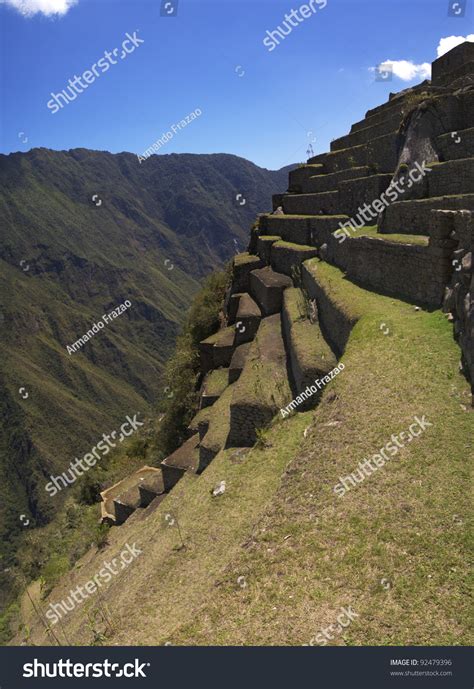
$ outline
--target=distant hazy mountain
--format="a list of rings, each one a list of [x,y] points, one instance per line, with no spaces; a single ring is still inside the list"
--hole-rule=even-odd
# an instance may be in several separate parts
[[[286,190],[288,168],[271,172],[233,155],[154,155],[140,164],[135,154],[115,154],[79,149],[63,152],[35,148],[29,152],[0,156],[0,326],[2,431],[0,437],[0,539],[4,550],[2,563],[6,565],[17,532],[23,528],[19,515],[33,513],[40,521],[51,508],[51,498],[44,492],[45,476],[64,470],[75,457],[84,455],[102,434],[112,429],[129,414],[145,410],[163,394],[160,375],[185,312],[201,278],[243,248],[255,215],[270,208],[272,193]],[[67,349],[103,317],[128,299],[131,305],[70,354]]]

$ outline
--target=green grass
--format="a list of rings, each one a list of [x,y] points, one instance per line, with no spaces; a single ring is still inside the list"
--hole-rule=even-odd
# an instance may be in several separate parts
[[[195,613],[226,577],[226,568],[239,551],[272,499],[289,458],[296,451],[307,421],[304,414],[288,420],[288,425],[277,424],[268,437],[264,447],[250,450],[236,458],[233,450],[222,451],[199,478],[186,475],[159,507],[146,521],[138,522],[131,518],[120,528],[111,529],[108,546],[99,552],[94,547],[61,582],[41,605],[44,610],[49,602],[63,599],[72,587],[85,581],[102,566],[103,561],[117,555],[126,543],[136,543],[143,552],[138,561],[101,590],[102,599],[109,608],[116,632],[106,643],[164,644],[172,635],[177,623],[184,620],[191,622]],[[64,619],[64,630],[72,643],[91,644],[92,636],[85,619],[86,608],[79,606]],[[25,603],[25,622],[31,626],[31,641],[36,644],[44,634],[29,605]],[[164,517],[169,512],[177,516],[186,547],[183,551],[176,549],[180,542],[177,529],[168,527]],[[222,479],[226,481],[226,492],[216,499],[210,493]],[[237,595],[245,592],[235,580],[234,589]],[[90,606],[97,603],[91,598]]]
[[[274,235],[276,236],[268,235],[263,235],[259,237],[260,240],[264,242],[268,242],[272,243],[281,240],[281,237]]]
[[[283,215],[272,216],[272,218],[283,219],[305,219],[309,220],[334,218],[347,219],[350,217],[342,214],[328,215],[313,215],[291,214],[285,214]]]
[[[213,370],[206,378],[205,385],[205,389],[206,395],[213,396],[220,396],[227,386],[228,384],[228,369],[224,368]]]
[[[206,338],[204,341],[209,344],[217,345],[224,344],[232,340],[232,335],[235,331],[235,326],[233,325],[224,328]]]
[[[279,240],[276,246],[286,249],[300,252],[309,251],[315,251],[315,247],[307,245],[290,242],[289,241]]]
[[[316,323],[312,324],[309,319],[309,305],[302,290],[298,288],[290,288],[285,290],[283,307],[288,319],[290,345],[294,358],[301,370],[310,371],[316,369],[326,372],[330,371],[338,362],[323,336],[319,327]]]
[[[421,235],[401,234],[392,234],[378,233],[377,228],[377,224],[373,226],[367,226],[357,229],[348,228],[350,233],[351,238],[368,237],[383,241],[388,241],[405,244],[413,244],[419,246],[428,246],[429,241],[429,237]]]
[[[234,265],[237,267],[258,262],[258,257],[252,254],[246,253],[241,253],[234,257]]]
[[[344,355],[345,370],[336,380],[313,417],[311,431],[298,449],[264,518],[252,533],[251,547],[242,551],[229,568],[225,580],[191,623],[185,624],[169,639],[175,644],[308,644],[321,627],[333,623],[341,606],[351,605],[360,617],[333,643],[350,645],[469,644],[472,640],[469,634],[468,567],[469,461],[474,446],[468,386],[458,373],[459,351],[452,338],[451,327],[441,313],[417,311],[409,304],[368,293],[343,279],[339,270],[311,260],[320,280],[341,309],[358,319]],[[434,425],[383,468],[340,499],[333,494],[333,485],[356,468],[359,460],[376,452],[392,435],[408,427],[415,414],[425,415]],[[242,592],[236,592],[235,577],[244,571],[249,586]],[[381,322],[391,326],[387,337],[380,330]]]
[[[106,643],[117,644],[306,645],[321,628],[333,623],[342,606],[351,605],[359,616],[333,643],[352,645],[452,645],[469,643],[468,561],[469,459],[473,452],[472,415],[468,383],[458,374],[459,350],[452,337],[452,327],[440,312],[416,311],[412,305],[363,290],[344,278],[339,270],[312,258],[306,264],[339,310],[356,321],[343,356],[345,369],[326,389],[320,406],[314,411],[275,422],[258,448],[237,456],[233,450],[222,451],[199,478],[185,476],[163,503],[144,522],[132,519],[110,533],[110,545],[100,553],[91,549],[52,592],[47,602],[61,600],[76,584],[86,582],[129,541],[144,551],[136,565],[104,588],[102,595],[111,610],[116,631]],[[390,440],[390,435],[406,429],[415,415],[424,416],[434,425],[382,468],[341,498],[334,496],[333,485]],[[63,621],[71,642],[89,644],[92,636],[80,606]],[[28,611],[24,621],[31,626],[32,643],[50,643]],[[180,549],[178,532],[165,526],[165,513],[177,514],[186,549]],[[224,479],[227,491],[214,499],[211,490]]]
[[[283,187],[289,171],[271,172],[231,155],[153,155],[140,166],[135,155],[83,150],[57,151],[40,148],[0,157],[0,203],[2,251],[0,285],[0,345],[3,425],[1,429],[0,488],[0,610],[10,599],[9,578],[1,573],[15,562],[15,554],[24,530],[19,518],[22,513],[42,524],[55,512],[43,487],[49,472],[58,472],[130,412],[149,412],[166,400],[164,370],[191,301],[205,276],[223,266],[235,251],[234,240],[243,243],[247,238],[245,227],[261,208],[266,208],[275,185]],[[69,356],[66,347],[81,337],[104,313],[129,298],[133,307],[89,340],[78,352]],[[233,202],[235,178],[254,192],[244,207],[236,208]],[[103,203],[99,208],[91,201],[96,193]],[[18,393],[24,386],[30,395],[24,399]],[[19,261],[29,264],[29,271],[23,271]]]
[[[229,432],[230,414],[230,407],[234,386],[232,385],[227,387],[219,399],[211,407],[208,415],[209,423],[208,431],[203,439],[202,443],[206,448],[218,451],[224,447]]]
[[[21,472],[31,480],[37,477],[36,467],[26,453],[19,465],[15,467],[15,453],[29,442],[23,431],[24,419],[14,423],[14,408],[9,407],[9,398],[2,397],[2,422],[7,430],[0,435],[1,446],[8,461],[3,468],[7,477],[0,487],[4,498],[2,507],[8,518],[2,524],[6,536],[2,541],[2,570],[0,574],[4,605],[22,590],[27,582],[40,575],[51,581],[51,572],[58,571],[57,563],[72,565],[91,544],[95,528],[86,520],[77,517],[75,525],[68,522],[66,534],[63,527],[69,511],[74,510],[90,515],[86,506],[98,501],[99,492],[134,472],[145,464],[156,465],[178,446],[186,434],[186,426],[197,408],[198,394],[195,388],[198,368],[197,345],[200,339],[218,327],[220,310],[229,275],[223,272],[210,275],[191,305],[183,333],[179,338],[175,354],[167,364],[166,373],[170,394],[162,405],[163,414],[155,415],[152,423],[142,414],[138,419],[146,424],[87,472],[75,485],[51,498],[43,488],[49,478],[42,476],[38,479],[38,492],[49,512],[51,523],[41,529],[42,522],[30,520],[31,527],[25,529],[19,519],[21,513],[28,514],[28,505],[10,477]],[[85,400],[78,401],[69,389],[54,390],[49,379],[45,379],[35,367],[31,367],[29,391],[34,391],[36,401],[29,413],[37,416],[41,429],[50,434],[53,442],[56,425],[60,421],[67,428],[68,417],[77,405],[76,427],[56,443],[60,469],[48,468],[52,474],[61,473],[73,458],[66,462],[69,444],[74,441],[84,449],[76,455],[81,456],[100,440],[105,429],[112,430],[106,409],[89,409]],[[100,370],[101,390],[91,387],[91,392],[120,403],[120,382]],[[84,417],[89,419],[90,441],[85,444],[81,422]],[[131,409],[143,409],[143,401],[132,391]],[[11,619],[11,614],[4,618],[0,639],[8,636],[7,620]],[[126,419],[121,408],[120,416],[115,428]],[[98,518],[97,505],[92,508],[95,522]],[[47,401],[49,395],[54,396],[54,405]],[[14,452],[8,443],[8,439],[15,443]],[[62,549],[61,542],[67,543],[67,550]],[[37,379],[37,388],[31,383]],[[45,452],[47,447],[38,446]]]
[[[233,386],[233,402],[242,404],[263,402],[268,405],[279,407],[286,406],[291,399],[291,393],[287,379],[285,359],[279,319],[272,317],[262,319],[254,340],[251,345],[243,370],[239,378]]]

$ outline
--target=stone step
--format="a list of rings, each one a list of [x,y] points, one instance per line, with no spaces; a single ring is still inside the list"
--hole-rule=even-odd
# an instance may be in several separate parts
[[[367,111],[365,118],[351,125],[350,134],[375,126],[391,118],[398,116],[402,119],[402,113],[406,106],[405,99],[401,98],[396,101],[388,101],[377,108]]]
[[[448,237],[438,235],[435,228],[436,221],[432,219],[430,223],[430,236],[422,237],[418,235],[382,235],[376,232],[376,227],[363,228],[342,239],[339,230],[320,254],[322,258],[345,272],[348,278],[367,289],[414,303],[438,308],[441,304],[445,286],[453,270],[452,261],[452,254],[454,242]]]
[[[250,351],[251,343],[250,342],[238,346],[234,352],[228,371],[228,380],[229,384],[235,383],[239,378],[244,367],[249,351]]]
[[[399,201],[392,204],[385,210],[379,228],[379,232],[383,233],[406,234],[415,234],[428,235],[431,220],[430,211],[434,209],[457,210],[474,210],[474,193],[469,194],[435,197],[426,199],[403,201]]]
[[[235,323],[235,318],[238,308],[239,302],[243,292],[237,292],[237,293],[229,295],[226,306],[227,322],[228,325],[231,325]]]
[[[308,164],[319,164],[323,166],[323,172],[328,174],[356,167],[367,166],[367,144],[353,147],[337,151],[319,154],[308,160]]]
[[[370,168],[367,166],[361,166],[347,169],[335,173],[314,175],[303,181],[300,190],[301,193],[315,193],[331,191],[331,190],[338,189],[340,182],[361,177],[367,177],[370,173]]]
[[[343,223],[349,220],[349,216],[340,214],[341,215],[319,215],[315,216],[287,215],[278,216],[268,215],[260,217],[260,226],[262,233],[274,235],[279,235],[283,241],[315,247],[319,247],[322,244],[328,241],[329,236]]]
[[[199,343],[199,350],[201,365],[201,370],[204,374],[211,370],[229,366],[235,346],[235,326],[229,326],[220,330],[216,333]]]
[[[466,156],[470,157],[474,157],[474,127],[452,132],[437,137],[438,151],[441,160],[446,161],[465,158]]]
[[[424,82],[403,92],[392,94],[388,101],[367,111],[366,114],[366,119],[370,119],[373,125],[372,117],[377,116],[381,117],[380,121],[389,115],[395,114],[396,107],[403,113],[413,106],[413,102],[424,100],[425,98],[438,93],[437,89],[431,87],[428,82]]]
[[[174,452],[161,462],[161,466],[165,491],[168,492],[173,488],[186,472],[194,473],[198,473],[199,467],[199,435],[195,434],[190,438]]]
[[[203,409],[213,405],[217,401],[224,391],[228,384],[228,368],[221,368],[210,371],[206,374],[201,389],[200,408]]]
[[[287,376],[286,356],[281,329],[281,319],[279,313],[263,319],[255,339],[251,344],[246,363],[239,379],[232,387],[233,391],[230,409],[230,428],[226,447],[251,447],[257,440],[257,431],[267,426],[281,407],[291,401],[291,391]]]
[[[389,134],[397,130],[401,122],[402,116],[398,110],[395,115],[390,116],[375,124],[367,123],[366,127],[353,131],[349,134],[338,138],[331,142],[331,151],[341,150],[368,143],[372,139]]]
[[[293,285],[292,280],[287,276],[273,271],[271,267],[265,267],[252,272],[250,276],[250,293],[261,309],[263,316],[268,316],[281,311],[282,299],[283,290]]]
[[[397,194],[399,201],[405,201],[432,197],[449,196],[470,193],[474,193],[474,158],[459,158],[454,160],[443,162],[434,162],[427,165],[411,164],[401,171],[401,175],[404,180],[403,191]],[[411,178],[416,173],[416,179]]]
[[[305,180],[314,175],[320,174],[324,172],[322,164],[305,164],[289,172],[289,184],[288,191],[294,191],[299,192]]]
[[[388,174],[378,174],[339,181],[338,190],[323,192],[286,195],[283,201],[283,207],[286,213],[293,215],[317,215],[321,213],[325,215],[343,214],[354,215],[364,203],[371,204],[388,188],[393,176],[392,172]],[[336,175],[332,174],[326,176],[332,178]]]
[[[153,492],[155,497],[165,492],[164,482],[161,469],[156,467],[144,466],[105,490],[101,492],[102,503],[101,504],[101,511],[102,521],[114,525],[121,525],[138,507],[145,507],[149,504],[146,500],[145,495],[140,492],[140,485],[147,486],[149,492]]]
[[[310,246],[282,241],[278,241],[271,246],[271,265],[272,269],[281,274],[286,275],[291,278],[297,278],[301,265],[304,261],[317,255],[317,251],[314,247]]]
[[[197,473],[201,473],[212,461],[217,454],[225,447],[230,427],[230,405],[232,397],[234,385],[229,385],[214,406],[209,410],[208,425],[206,433],[202,438],[199,445],[199,465]]]
[[[258,255],[266,266],[270,264],[270,258],[271,248],[272,244],[281,239],[281,236],[271,235],[259,235],[257,242],[256,251]],[[276,216],[270,216],[278,218],[284,216]]]
[[[431,172],[426,175],[424,179],[427,191],[426,196],[431,197],[449,196],[463,194],[470,194],[474,193],[474,157],[469,158],[464,158],[440,163],[430,166]]]
[[[152,476],[143,479],[138,486],[140,497],[140,508],[146,508],[157,496],[164,500],[165,494],[165,490],[162,472],[160,469]]]
[[[470,75],[474,76],[474,47],[471,41],[467,41],[455,50],[441,56],[432,63],[432,83],[438,86],[452,86],[453,82],[457,82],[460,76]],[[468,80],[467,85],[472,85],[472,80]]]
[[[248,293],[244,293],[241,297],[236,317],[234,346],[236,347],[248,342],[252,341],[258,329],[262,316],[260,308]]]
[[[340,211],[352,217],[357,214],[362,207],[367,203],[370,207],[386,191],[392,180],[393,174],[378,174],[347,181],[341,181],[339,188],[339,198],[338,203]],[[373,219],[376,221],[378,214],[374,211]]]
[[[337,360],[323,336],[317,320],[317,315],[300,288],[290,288],[285,291],[283,304],[282,317],[283,336],[286,348],[291,374],[290,379],[294,399],[308,396],[297,408],[301,412],[315,407],[320,398],[323,387],[319,381],[337,366]],[[314,315],[310,321],[310,312]],[[308,392],[310,386],[315,386]]]
[[[285,213],[291,214],[314,215],[321,214],[328,215],[337,213],[339,210],[339,195],[337,190],[330,191],[313,194],[293,194],[284,196],[283,205]]]
[[[319,155],[309,159],[308,164],[322,164],[324,172],[328,173],[332,173],[354,167],[369,166],[377,173],[388,173],[396,169],[398,161],[397,147],[398,130],[385,135],[371,139],[368,143],[353,147]]]
[[[352,330],[358,319],[358,310],[356,304],[353,311],[349,311],[346,306],[337,298],[337,294],[330,288],[325,280],[320,278],[320,273],[325,267],[324,263],[318,259],[313,259],[304,263],[302,270],[302,281],[304,288],[310,299],[315,300],[317,304],[318,322],[325,339],[329,343],[332,350],[339,360],[343,353]],[[343,278],[342,274],[339,279]]]
[[[277,236],[284,241],[290,241],[296,243],[309,244],[309,228],[307,216],[291,215],[265,215],[260,217],[259,230],[261,233],[260,237],[269,236],[273,237]]]
[[[187,427],[188,439],[197,434],[201,440],[207,431],[210,408],[206,407],[207,408],[200,409],[196,415],[193,418]]]
[[[471,87],[474,81],[474,61],[471,61],[453,70],[448,76],[447,81],[450,87],[456,86],[457,88],[466,87]]]
[[[232,294],[248,292],[249,290],[249,278],[250,272],[263,266],[262,263],[258,256],[247,253],[242,253],[234,256],[232,271],[232,285],[231,290]]]

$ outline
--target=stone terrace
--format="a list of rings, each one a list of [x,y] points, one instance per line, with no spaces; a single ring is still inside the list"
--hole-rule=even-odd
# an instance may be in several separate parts
[[[136,509],[163,498],[186,472],[198,476],[222,449],[253,446],[259,439],[259,435],[293,399],[301,399],[301,411],[319,403],[319,394],[306,398],[300,393],[335,368],[355,323],[331,300],[331,296],[319,286],[314,261],[326,261],[344,271],[346,278],[367,289],[434,310],[443,306],[454,324],[454,334],[460,345],[463,369],[470,380],[474,379],[474,319],[472,266],[474,191],[474,44],[465,42],[433,63],[433,80],[391,96],[388,102],[367,112],[365,119],[352,125],[350,132],[332,142],[330,152],[317,155],[290,173],[288,192],[274,196],[274,213],[262,215],[251,232],[248,251],[234,258],[231,284],[224,305],[225,326],[200,344],[202,381],[200,409],[189,426],[190,439],[157,468],[146,467],[103,493],[103,519],[119,525]],[[410,171],[418,170],[417,180],[407,184]]]

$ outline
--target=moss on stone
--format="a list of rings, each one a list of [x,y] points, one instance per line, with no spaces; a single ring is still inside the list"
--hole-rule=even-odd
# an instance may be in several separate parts
[[[351,234],[350,238],[368,237],[382,241],[388,241],[405,244],[412,244],[420,246],[428,246],[429,242],[429,237],[423,235],[401,234],[393,234],[379,233],[376,225],[372,226],[368,226],[353,230],[352,228],[348,228]]]
[[[286,404],[291,397],[291,393],[286,372],[286,357],[281,332],[281,320],[279,315],[275,315],[262,319],[259,329],[248,354],[246,362],[241,375],[235,385],[232,402],[246,404],[268,404],[276,409]]]
[[[197,431],[199,423],[209,421],[210,416],[212,407],[207,407],[202,409],[194,416],[189,425],[188,428],[193,431]]]
[[[308,259],[304,264],[304,270],[305,268],[318,284],[324,278],[327,294],[330,295],[331,302],[338,311],[343,314],[348,321],[355,322],[360,319],[364,312],[356,301],[347,300],[341,292],[336,286],[339,288],[341,271],[333,266],[317,258]],[[334,289],[331,288],[334,283]]]
[[[235,329],[234,326],[229,326],[218,331],[214,334],[204,340],[203,340],[202,344],[207,344],[216,346],[227,346],[232,344],[233,337],[235,333]]]
[[[290,242],[282,240],[279,240],[275,245],[275,247],[285,248],[286,249],[300,252],[309,251],[315,252],[315,247],[313,246],[306,245],[295,243]]]
[[[247,252],[238,254],[234,258],[234,266],[239,267],[248,264],[255,263],[259,261],[258,257]]]
[[[223,393],[228,384],[228,368],[221,368],[211,371],[207,376],[204,385],[204,395],[214,397],[219,396]]]
[[[280,236],[272,235],[263,235],[265,236],[260,236],[259,238],[261,242],[274,242],[282,240]]]
[[[288,219],[301,219],[305,220],[324,219],[329,219],[327,218],[336,219],[349,219],[349,216],[345,214],[332,214],[328,215],[318,214],[313,215],[295,214],[285,214],[283,215],[276,215],[268,216],[274,219],[279,219],[283,220]]]
[[[317,323],[312,324],[308,317],[308,305],[302,290],[298,288],[288,288],[284,294],[284,316],[289,341],[287,346],[291,351],[293,360],[301,372],[317,369],[323,373],[330,371],[336,366],[337,362],[332,351],[323,336]],[[294,370],[295,379],[297,378]]]
[[[228,436],[230,424],[230,404],[232,399],[233,385],[227,387],[221,396],[209,410],[208,416],[206,417],[209,421],[209,428],[202,441],[201,445],[206,448],[217,452],[224,447]]]

